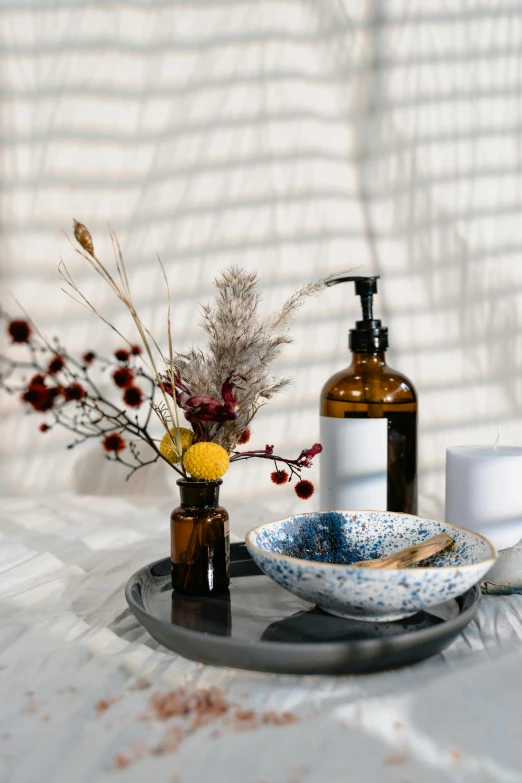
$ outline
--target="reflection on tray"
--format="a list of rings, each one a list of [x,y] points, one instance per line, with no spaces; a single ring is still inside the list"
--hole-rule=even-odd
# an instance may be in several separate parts
[[[196,597],[172,592],[171,619],[172,623],[190,630],[222,636],[231,636],[232,624],[232,619],[230,593],[226,591],[215,596]]]
[[[266,628],[261,637],[265,641],[277,642],[308,643],[345,641],[367,639],[378,639],[389,636],[395,636],[423,629],[430,628],[443,622],[442,618],[423,611],[418,613],[412,617],[399,621],[384,623],[372,623],[341,618],[329,615],[316,607],[310,610],[298,613],[273,623]]]

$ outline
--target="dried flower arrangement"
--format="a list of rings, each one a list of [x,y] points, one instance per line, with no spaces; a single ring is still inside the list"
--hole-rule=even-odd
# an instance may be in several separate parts
[[[40,428],[41,433],[60,425],[76,435],[69,449],[92,438],[100,438],[108,458],[130,468],[127,478],[140,468],[163,459],[186,480],[211,481],[221,478],[232,463],[256,457],[273,462],[272,481],[279,486],[296,478],[295,492],[305,500],[315,491],[311,482],[301,478],[301,473],[322,450],[320,443],[304,449],[294,460],[276,454],[271,444],[262,449],[237,450],[249,442],[251,423],[261,406],[288,386],[290,379],[273,380],[269,369],[285,345],[292,341],[287,332],[294,316],[308,297],[320,293],[334,274],[303,287],[287,300],[279,313],[263,318],[259,313],[260,298],[257,275],[233,265],[216,279],[217,293],[215,304],[202,307],[202,326],[209,340],[205,350],[193,348],[186,353],[175,353],[172,343],[169,285],[161,261],[168,302],[167,329],[168,355],[164,354],[136,311],[121,250],[115,234],[109,229],[115,257],[116,274],[97,258],[91,235],[84,225],[74,220],[75,249],[102,278],[129,311],[142,343],[133,344],[100,314],[80,290],[62,260],[58,269],[67,294],[103,320],[125,343],[110,359],[88,350],[80,359],[71,355],[57,338],[49,342],[29,319],[12,319],[2,311],[12,343],[26,345],[29,357],[24,362],[1,355],[0,389],[19,394],[28,409],[48,416]],[[102,393],[92,371],[94,367],[111,372],[114,385],[121,394],[120,405]],[[155,413],[166,432],[160,440],[152,437],[150,420]],[[141,457],[138,442],[143,441],[153,450],[147,459]],[[190,426],[180,426],[179,409]]]

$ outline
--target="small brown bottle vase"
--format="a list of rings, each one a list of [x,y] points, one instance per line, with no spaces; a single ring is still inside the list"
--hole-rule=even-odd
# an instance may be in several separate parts
[[[180,479],[177,483],[180,490],[180,505],[171,513],[171,546],[172,586],[175,591],[189,595],[206,595],[227,591],[229,584],[230,547],[229,532],[229,519],[227,511],[219,505],[219,491],[222,481],[192,481]]]

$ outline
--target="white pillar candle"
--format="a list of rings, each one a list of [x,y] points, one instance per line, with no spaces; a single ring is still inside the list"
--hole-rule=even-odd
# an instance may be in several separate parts
[[[447,449],[446,460],[446,521],[453,524],[473,530],[485,536],[500,550],[517,544],[522,538],[522,448],[506,446],[456,446]]]

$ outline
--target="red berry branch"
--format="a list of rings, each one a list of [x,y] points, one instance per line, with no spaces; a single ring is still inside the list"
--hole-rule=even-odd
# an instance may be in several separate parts
[[[274,455],[274,445],[266,445],[265,450],[255,450],[243,452],[234,451],[230,459],[230,463],[252,458],[268,459],[273,461],[275,466],[275,471],[271,473],[271,481],[277,485],[281,485],[291,481],[294,476],[298,480],[294,488],[297,495],[303,499],[308,499],[314,493],[314,487],[311,481],[301,479],[301,470],[312,466],[313,458],[323,451],[321,444],[316,443],[309,449],[304,449],[295,460],[288,459],[280,456]],[[290,471],[290,475],[284,468],[280,467],[280,463],[286,465]]]
[[[89,350],[79,360],[73,356],[55,339],[52,345],[47,344],[27,320],[11,320],[5,311],[0,314],[0,319],[7,321],[7,332],[13,343],[25,348],[27,353],[26,359],[20,361],[0,354],[0,387],[10,394],[18,394],[27,411],[46,415],[46,421],[39,425],[39,432],[46,433],[58,425],[76,436],[67,447],[71,449],[91,439],[99,438],[109,460],[118,462],[130,469],[127,479],[140,468],[158,461],[162,456],[149,428],[157,385],[138,363],[142,348],[136,345],[129,350],[120,349],[115,352],[114,359],[107,359]],[[115,390],[120,392],[123,405],[119,405],[100,391],[97,381],[93,377],[94,368],[101,375],[112,370],[112,380]],[[141,456],[138,441],[146,442],[153,452],[153,457],[145,459]],[[132,413],[129,409],[139,410],[147,403],[145,414]],[[146,382],[148,394],[144,393],[141,382]],[[176,466],[172,466],[179,474],[184,475]]]

